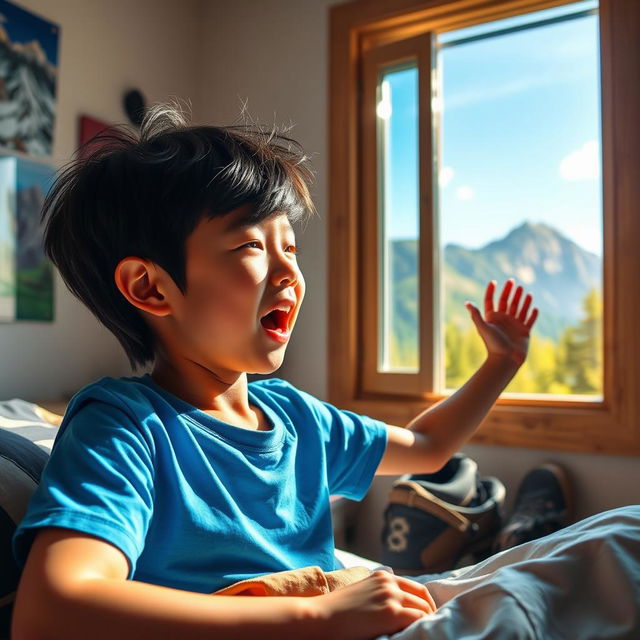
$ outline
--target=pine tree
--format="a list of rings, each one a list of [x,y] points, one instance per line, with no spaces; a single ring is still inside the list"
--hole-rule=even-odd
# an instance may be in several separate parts
[[[597,289],[591,289],[583,300],[583,308],[584,316],[577,326],[571,326],[566,328],[560,340],[557,375],[557,380],[565,384],[570,388],[572,393],[583,394],[594,394],[602,392],[603,363],[602,348],[602,298]]]

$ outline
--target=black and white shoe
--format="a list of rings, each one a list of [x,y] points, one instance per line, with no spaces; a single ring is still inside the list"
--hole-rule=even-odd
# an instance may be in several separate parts
[[[502,507],[505,497],[505,486],[496,478],[479,476],[476,462],[462,454],[455,454],[440,471],[430,474],[405,475],[395,482],[389,495],[389,502],[384,515],[384,526],[382,534],[382,561],[398,574],[412,575],[444,572],[457,567],[461,563],[477,562],[490,554],[493,541],[502,524]]]

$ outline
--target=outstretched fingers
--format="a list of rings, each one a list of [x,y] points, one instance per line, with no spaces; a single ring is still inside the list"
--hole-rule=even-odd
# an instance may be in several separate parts
[[[503,290],[499,299],[498,308],[498,312],[506,313],[507,311],[508,300],[512,289],[514,285],[514,280],[511,278],[506,281]]]
[[[523,286],[518,286],[512,299],[511,303],[509,307],[509,315],[516,316],[517,314],[518,308],[523,291]]]
[[[484,304],[485,317],[494,312],[494,305],[493,298],[496,286],[496,280],[491,280],[488,285],[485,293]]]
[[[524,288],[520,285],[516,287],[514,292],[515,280],[511,278],[506,281],[498,301],[497,309],[495,308],[493,299],[496,288],[496,281],[492,279],[487,286],[484,299],[484,313],[485,319],[494,312],[502,313],[510,315],[523,325],[529,331],[538,317],[538,309],[534,308],[529,312],[532,302],[532,295],[527,293],[522,302]],[[473,320],[477,325],[484,322],[478,309],[470,303],[466,301],[465,305],[471,314]]]
[[[522,308],[519,313],[517,318],[520,322],[525,323],[527,318],[528,311],[532,301],[532,297],[531,294],[527,294],[524,301]]]
[[[526,328],[530,330],[534,323],[538,315],[538,310],[537,308],[533,308],[530,315],[528,320],[524,323]]]

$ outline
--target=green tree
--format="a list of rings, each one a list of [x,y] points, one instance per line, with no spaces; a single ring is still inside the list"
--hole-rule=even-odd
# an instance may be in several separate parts
[[[507,392],[520,393],[535,393],[564,394],[572,392],[568,386],[557,380],[557,360],[558,346],[551,339],[538,337],[534,333],[531,337],[527,359],[506,389]]]
[[[567,327],[560,340],[557,379],[565,384],[570,388],[572,393],[583,394],[594,394],[602,392],[603,365],[602,314],[602,299],[600,294],[595,288],[588,292],[583,301],[583,310],[584,316],[577,326]]]

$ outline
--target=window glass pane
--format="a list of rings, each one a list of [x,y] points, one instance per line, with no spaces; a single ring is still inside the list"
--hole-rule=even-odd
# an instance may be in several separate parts
[[[602,205],[600,159],[601,151],[599,90],[598,19],[594,2],[581,2],[551,10],[485,25],[483,37],[469,38],[469,29],[449,33],[438,41],[438,94],[439,216],[441,292],[441,339],[445,354],[442,377],[446,389],[458,388],[481,363],[486,352],[463,304],[469,299],[482,309],[483,291],[489,279],[498,280],[498,295],[506,279],[512,276],[532,293],[540,314],[533,331],[528,360],[508,387],[508,393],[577,394],[599,399],[603,391],[602,352]],[[573,20],[566,17],[572,7],[576,11]]]
[[[418,233],[419,220],[418,207],[419,192],[418,169],[418,76],[417,67],[392,69],[381,74],[378,90],[377,120],[378,124],[379,214],[380,243],[378,248],[380,269],[378,280],[379,302],[378,371],[416,372],[419,366],[418,349]]]

